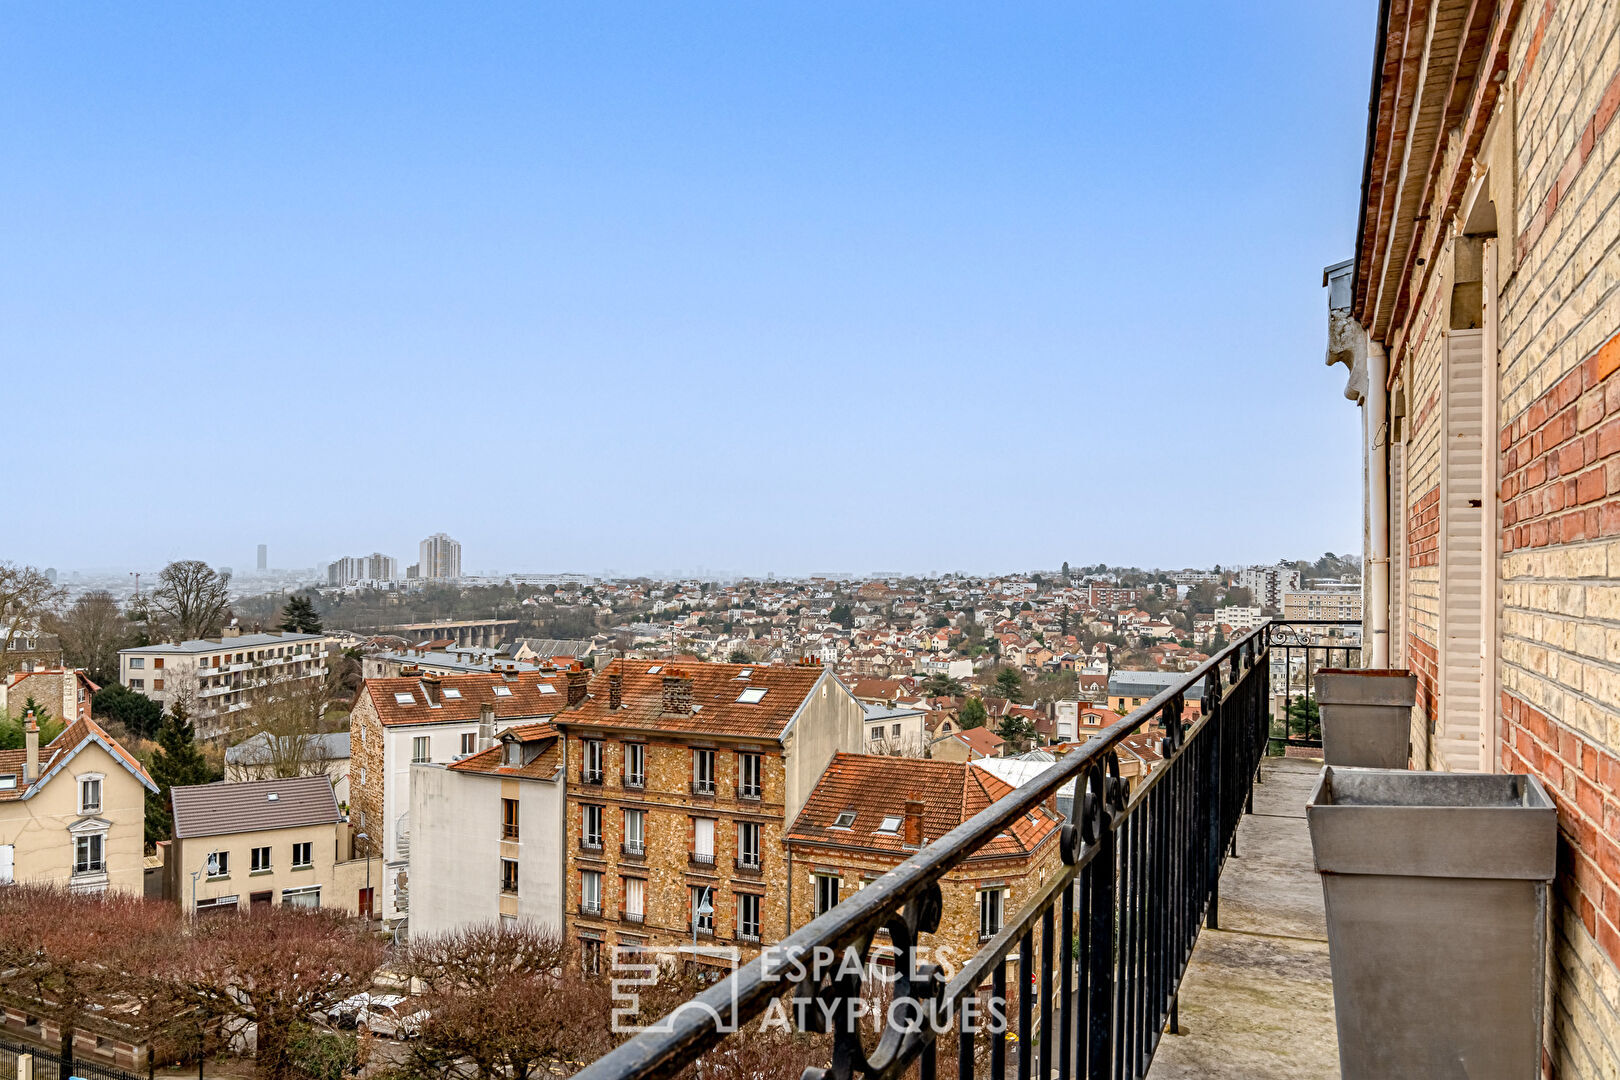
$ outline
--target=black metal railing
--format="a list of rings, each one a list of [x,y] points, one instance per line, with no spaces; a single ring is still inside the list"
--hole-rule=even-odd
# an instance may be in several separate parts
[[[17,1057],[25,1053],[33,1057],[33,1075],[39,1080],[52,1080],[60,1074],[62,1059],[56,1052],[15,1039],[0,1037],[0,1079],[15,1080],[17,1073]],[[72,1075],[87,1080],[146,1080],[144,1075],[75,1054],[70,1062]]]
[[[1250,796],[1268,738],[1269,627],[1249,633],[1037,777],[932,843],[706,991],[684,1003],[659,1023],[586,1067],[578,1080],[662,1080],[675,1074],[788,993],[800,1028],[832,1033],[829,1068],[807,1070],[805,1080],[895,1080],[917,1062],[919,1080],[934,1080],[941,1039],[959,1053],[958,1077],[971,1080],[982,1035],[965,1023],[967,1003],[980,1003],[986,993],[1008,1008],[1008,956],[1017,955],[1017,1008],[1000,1031],[989,1027],[989,1072],[1003,1080],[1012,1047],[1019,1080],[1144,1077],[1165,1027],[1176,1016],[1177,991],[1201,927],[1219,922],[1218,878]],[[920,961],[921,935],[937,932],[942,910],[940,878],[1073,780],[1081,793],[1061,835],[1062,866],[947,980],[943,967]],[[875,938],[886,933],[894,1001],[908,1001],[910,1009],[889,1009],[874,1047],[862,1041],[867,969],[844,962],[852,954],[868,961]],[[1163,761],[1132,790],[1120,776],[1118,750],[1125,739],[1156,725],[1163,733]],[[1186,697],[1202,685],[1203,716],[1189,724],[1183,720]]]
[[[1323,746],[1319,709],[1314,693],[1314,681],[1317,671],[1326,668],[1360,668],[1362,653],[1360,637],[1361,623],[1335,620],[1272,620],[1268,626],[1273,689],[1276,696],[1271,703],[1272,714],[1267,751],[1274,755],[1284,755],[1289,747],[1316,749]]]

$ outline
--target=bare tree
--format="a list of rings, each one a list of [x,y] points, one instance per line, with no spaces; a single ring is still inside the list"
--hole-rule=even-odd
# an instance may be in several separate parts
[[[105,687],[119,678],[118,651],[131,641],[130,623],[111,594],[103,589],[81,594],[63,615],[48,617],[46,627],[59,636],[66,666],[86,668],[91,679]]]
[[[74,1033],[93,1016],[105,1016],[108,1003],[118,1004],[130,944],[168,935],[176,922],[173,907],[126,893],[80,894],[55,885],[22,883],[0,888],[0,986],[26,1002],[29,1011],[52,1019],[60,1034],[60,1080],[72,1077]]]
[[[46,615],[58,607],[66,592],[52,584],[43,572],[34,567],[0,562],[0,677],[9,674],[14,663],[11,652],[12,640],[21,632],[35,628]]]
[[[410,974],[431,990],[447,992],[459,989],[491,987],[512,976],[532,973],[551,974],[563,968],[566,954],[564,942],[559,932],[524,921],[508,929],[496,923],[473,924],[446,933],[412,940],[405,965]]]
[[[331,757],[325,736],[337,729],[325,719],[325,711],[331,700],[326,686],[320,679],[276,681],[256,692],[247,709],[239,713],[241,738],[235,744],[243,747],[239,760],[232,763],[233,779],[269,779],[321,775],[327,771]]]
[[[164,627],[182,640],[203,638],[218,634],[223,624],[228,602],[229,573],[217,572],[200,560],[183,560],[170,563],[160,574],[158,583],[148,598],[148,609]]]
[[[366,932],[360,922],[334,910],[276,906],[251,918],[225,917],[199,923],[187,951],[184,980],[197,1007],[205,1015],[227,1023],[256,1025],[256,1073],[260,1080],[288,1080],[295,1072],[287,1047],[295,1026],[321,1018],[335,1003],[369,986],[384,953],[380,941]]]

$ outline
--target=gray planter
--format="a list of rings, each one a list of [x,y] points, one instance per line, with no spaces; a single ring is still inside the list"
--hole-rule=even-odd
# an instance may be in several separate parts
[[[1531,1079],[1539,1076],[1548,892],[1556,867],[1557,813],[1540,782],[1529,776],[1325,768],[1307,806],[1309,829],[1324,892],[1342,1077],[1346,1080],[1405,1078]]]
[[[1324,759],[1327,765],[1392,769],[1404,769],[1409,761],[1411,711],[1416,699],[1417,678],[1405,669],[1320,669],[1316,674],[1316,690],[1321,717]]]

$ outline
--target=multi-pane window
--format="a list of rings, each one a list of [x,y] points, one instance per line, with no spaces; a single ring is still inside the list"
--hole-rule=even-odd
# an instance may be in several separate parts
[[[692,909],[692,925],[699,933],[712,934],[714,929],[713,889],[709,886],[692,886],[690,890]]]
[[[740,868],[759,868],[761,864],[760,841],[760,825],[756,822],[739,822],[737,826],[737,860]]]
[[[271,870],[271,849],[268,845],[261,847],[255,847],[250,850],[250,871],[256,873]]]
[[[307,868],[313,865],[312,852],[312,842],[293,843],[292,850],[292,865],[296,868]]]
[[[740,798],[758,799],[761,795],[761,756],[756,753],[739,753],[738,758],[738,794]]]
[[[145,685],[143,678],[131,678],[129,682],[130,688],[136,690],[143,690]]]
[[[1000,931],[1002,924],[1003,889],[989,889],[979,892],[979,906],[980,936],[981,940],[990,938]]]
[[[590,849],[600,849],[602,844],[603,806],[585,803],[582,807],[582,827],[581,838],[583,846]]]
[[[815,876],[815,914],[819,916],[832,909],[839,902],[839,889],[840,879],[835,875],[825,874]]]
[[[581,778],[584,783],[599,784],[603,782],[603,741],[596,739],[582,740]]]
[[[632,855],[640,855],[645,853],[645,812],[637,809],[625,809],[624,814],[624,836],[623,845],[624,853]]]
[[[502,798],[502,839],[514,841],[519,840],[519,804],[517,799]]]
[[[476,741],[477,737],[475,732],[465,732],[460,734],[460,754],[467,755],[474,753],[476,749]]]
[[[713,794],[715,789],[715,750],[693,750],[693,792],[699,794]]]
[[[601,897],[602,873],[594,871],[586,871],[581,873],[581,911],[590,914],[599,914],[601,910]]]
[[[430,761],[430,739],[426,736],[418,736],[413,738],[412,745],[412,763],[424,763]]]
[[[737,898],[737,931],[739,939],[758,940],[760,935],[760,896],[752,894],[740,894]]]
[[[646,779],[646,746],[640,743],[625,743],[624,748],[624,782],[626,786],[637,787],[644,787]]]
[[[98,873],[106,870],[104,851],[104,836],[99,833],[75,838],[75,857],[74,874]]]
[[[694,818],[693,862],[702,865],[713,866],[715,859],[715,820],[711,818]]]
[[[501,858],[501,892],[509,894],[517,894],[519,882],[518,873],[518,863],[516,859]]]
[[[135,670],[139,670],[145,668],[145,659],[142,657],[132,657],[129,662],[130,669]]]
[[[83,777],[79,784],[81,814],[91,814],[100,812],[102,805],[102,779],[98,777]]]
[[[638,878],[627,878],[623,878],[624,902],[624,917],[627,921],[638,922],[644,921],[645,913],[645,880]]]

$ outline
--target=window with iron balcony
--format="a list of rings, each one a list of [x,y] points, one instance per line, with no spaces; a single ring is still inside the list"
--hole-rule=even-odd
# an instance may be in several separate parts
[[[582,807],[582,827],[580,841],[582,849],[589,851],[600,851],[602,847],[603,806],[585,803]]]
[[[692,794],[702,796],[713,796],[715,792],[715,750],[693,750],[693,767]]]
[[[646,783],[646,745],[641,743],[623,743],[624,762],[623,785],[627,787],[644,788]]]
[[[737,757],[738,771],[737,796],[741,799],[757,800],[761,798],[762,791],[761,778],[761,756],[756,753],[739,753]]]
[[[599,785],[603,783],[603,744],[601,740],[585,738],[582,742],[582,754],[580,780],[583,784]]]
[[[623,839],[621,843],[621,853],[627,857],[639,859],[645,857],[645,811],[626,808],[623,812]]]

